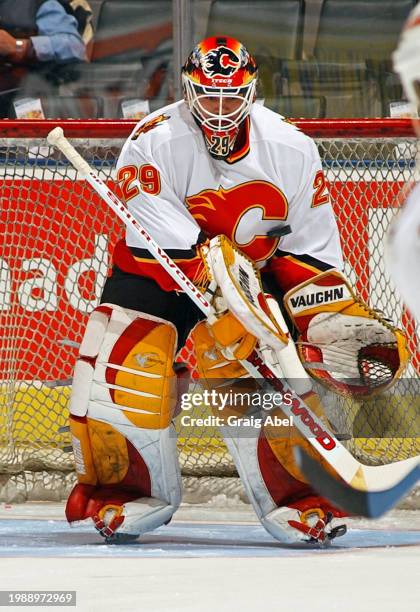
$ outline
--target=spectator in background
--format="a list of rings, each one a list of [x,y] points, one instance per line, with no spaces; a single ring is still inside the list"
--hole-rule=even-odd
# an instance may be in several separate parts
[[[37,96],[51,92],[53,85],[71,79],[71,73],[68,69],[70,64],[86,61],[86,46],[82,36],[91,13],[88,3],[82,0],[20,0],[0,0],[0,117],[7,117],[10,112],[12,101],[17,97],[32,95]],[[77,4],[77,13],[73,10]]]

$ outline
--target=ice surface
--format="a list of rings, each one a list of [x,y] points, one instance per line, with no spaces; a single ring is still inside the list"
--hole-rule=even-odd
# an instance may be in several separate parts
[[[282,545],[264,531],[250,511],[243,508],[238,512],[228,508],[180,508],[179,519],[129,545],[113,546],[105,544],[88,524],[70,528],[63,519],[63,506],[58,504],[26,504],[21,506],[0,506],[0,589],[68,589],[77,591],[77,610],[109,612],[138,610],[150,612],[207,611],[251,612],[292,611],[307,612],[354,611],[416,611],[420,609],[420,517],[418,512],[394,512],[377,521],[351,519],[349,533],[327,549]]]
[[[109,545],[88,525],[80,524],[71,528],[65,521],[47,520],[10,520],[0,521],[0,557],[25,556],[40,557],[160,557],[164,558],[175,557],[296,557],[348,552],[349,549],[364,549],[416,545],[420,546],[420,532],[407,530],[359,529],[350,529],[347,535],[337,540],[327,549],[311,547],[309,552],[307,544],[293,545],[282,544],[274,539],[259,524],[223,524],[174,522],[143,536],[136,542],[124,545]]]

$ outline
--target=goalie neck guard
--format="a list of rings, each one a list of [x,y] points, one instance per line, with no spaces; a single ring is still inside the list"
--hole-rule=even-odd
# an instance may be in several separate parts
[[[191,53],[182,69],[182,78],[185,100],[195,120],[203,133],[207,148],[211,156],[217,159],[226,159],[233,149],[241,126],[250,112],[255,96],[257,77],[257,67],[253,58],[239,41],[228,37],[218,36],[208,38],[200,42]]]

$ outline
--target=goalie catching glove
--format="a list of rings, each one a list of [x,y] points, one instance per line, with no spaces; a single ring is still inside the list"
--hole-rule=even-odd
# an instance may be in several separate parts
[[[406,339],[403,333],[386,321],[359,299],[355,295],[345,278],[339,271],[330,270],[316,276],[292,289],[285,296],[284,301],[290,317],[300,333],[297,344],[302,363],[311,376],[338,392],[362,396],[367,396],[373,392],[386,389],[400,376],[408,360],[408,355]]]
[[[260,346],[267,346],[275,351],[283,349],[288,344],[288,337],[279,326],[270,309],[265,298],[259,274],[252,261],[237,249],[233,245],[226,236],[221,235],[214,238],[206,245],[201,246],[200,250],[210,279],[210,290],[217,290],[212,303],[216,311],[216,315],[208,319],[208,326],[220,349],[226,358],[232,360],[239,360],[246,359],[254,349],[258,341]]]

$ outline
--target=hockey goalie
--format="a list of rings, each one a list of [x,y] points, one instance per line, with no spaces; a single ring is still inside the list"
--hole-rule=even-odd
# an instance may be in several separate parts
[[[181,481],[172,422],[180,395],[186,387],[185,369],[175,358],[191,332],[201,379],[212,389],[224,380],[253,388],[257,383],[242,365],[257,347],[275,370],[280,361],[282,374],[328,428],[329,423],[311,382],[313,377],[337,392],[367,396],[390,386],[399,377],[407,358],[404,336],[357,298],[343,274],[338,233],[317,149],[313,141],[276,114],[255,102],[257,75],[256,63],[240,42],[222,35],[204,40],[195,47],[182,69],[184,100],[158,110],[138,124],[123,147],[117,167],[118,180],[128,209],[195,285],[207,291],[216,314],[207,320],[139,241],[137,234],[130,228],[114,250],[112,275],[106,281],[100,305],[90,316],[75,371],[70,409],[71,431],[78,481],[67,502],[66,514],[69,521],[90,520],[109,543],[129,540],[169,522],[182,500]],[[270,424],[251,437],[235,434],[231,425],[221,429],[260,523],[279,541],[325,543],[345,532],[343,513],[317,494],[307,483],[293,460],[293,446],[309,444],[292,428],[286,436],[283,427]],[[228,406],[239,421],[250,414],[251,407]]]

